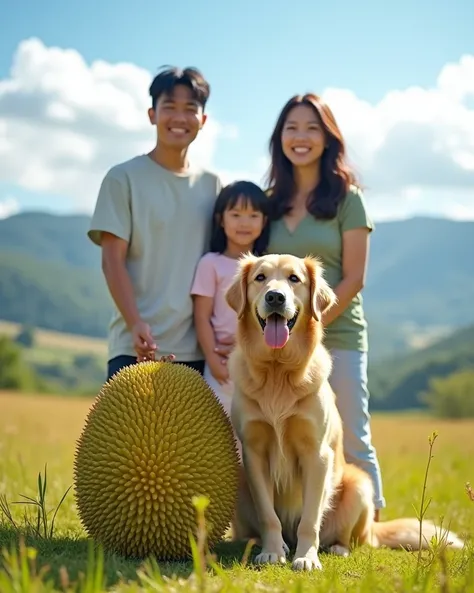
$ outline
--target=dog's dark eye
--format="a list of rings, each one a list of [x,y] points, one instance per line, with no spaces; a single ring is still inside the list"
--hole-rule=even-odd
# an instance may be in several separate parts
[[[264,281],[265,279],[265,275],[262,273],[258,274],[255,278],[255,281],[260,282]]]
[[[300,282],[300,280],[295,274],[291,274],[289,277],[289,280],[294,283],[296,283]]]

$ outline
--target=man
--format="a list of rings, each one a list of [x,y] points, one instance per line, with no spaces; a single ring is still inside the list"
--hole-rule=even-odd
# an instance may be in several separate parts
[[[221,184],[217,175],[193,166],[188,159],[188,149],[206,122],[205,108],[210,94],[210,85],[196,68],[167,68],[155,77],[148,91],[153,102],[148,112],[150,123],[157,128],[157,141],[150,153],[139,155],[110,169],[102,181],[88,235],[91,240],[102,248],[102,268],[115,308],[109,331],[108,379],[125,366],[154,358],[158,350],[160,356],[175,355],[175,360],[203,372],[204,363],[193,325],[193,311],[190,290],[197,262],[208,248],[212,211]]]

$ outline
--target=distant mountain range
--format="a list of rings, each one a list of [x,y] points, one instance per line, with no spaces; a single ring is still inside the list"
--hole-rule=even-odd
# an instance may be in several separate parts
[[[422,408],[426,406],[420,396],[430,388],[430,383],[433,379],[442,378],[463,370],[472,370],[474,366],[474,323],[456,331],[433,344],[416,352],[410,352],[398,355],[389,359],[369,364],[369,380],[371,396],[371,409],[386,410],[396,410]],[[465,396],[469,398],[473,394],[466,391]]]
[[[474,323],[474,222],[460,222],[443,219],[418,217],[402,221],[378,223],[372,237],[368,277],[363,294],[370,327],[372,357],[379,358],[406,350],[415,340]],[[38,212],[24,212],[0,221],[0,319],[35,325],[43,328],[101,337],[106,335],[111,303],[101,271],[100,250],[90,242],[86,235],[90,218],[82,215],[64,216]]]

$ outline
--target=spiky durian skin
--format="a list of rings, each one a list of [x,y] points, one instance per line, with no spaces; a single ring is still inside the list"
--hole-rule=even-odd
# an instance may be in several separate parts
[[[88,534],[108,550],[125,556],[140,558],[150,555],[162,560],[182,559],[190,554],[189,533],[196,533],[196,514],[191,497],[205,495],[211,500],[205,513],[210,547],[223,536],[231,520],[237,493],[238,471],[238,455],[231,425],[221,405],[204,379],[197,371],[176,363],[154,361],[136,364],[123,369],[104,385],[90,408],[83,430],[77,442],[74,463],[75,498],[80,519]]]

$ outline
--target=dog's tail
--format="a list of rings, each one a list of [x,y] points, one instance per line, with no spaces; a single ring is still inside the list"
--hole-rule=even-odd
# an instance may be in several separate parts
[[[420,523],[418,519],[414,518],[401,518],[393,520],[373,523],[373,533],[374,543],[377,547],[384,546],[394,549],[400,547],[412,550],[420,550]],[[435,537],[438,543],[453,549],[462,549],[465,543],[453,532],[441,527],[436,527],[433,522],[424,519],[422,525],[421,550],[430,548],[432,538]]]

